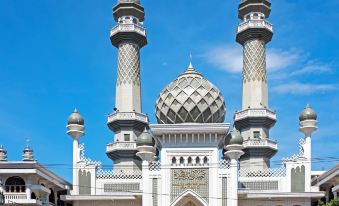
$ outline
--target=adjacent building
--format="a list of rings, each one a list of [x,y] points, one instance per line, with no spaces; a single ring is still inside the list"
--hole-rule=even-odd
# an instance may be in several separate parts
[[[61,206],[67,206],[61,199],[61,195],[67,195],[71,188],[71,184],[55,174],[44,166],[38,163],[34,158],[33,150],[28,146],[24,148],[22,161],[7,161],[7,150],[0,144],[0,193],[4,195],[5,199],[5,205],[15,205],[40,206],[45,205],[52,206],[56,205]]]

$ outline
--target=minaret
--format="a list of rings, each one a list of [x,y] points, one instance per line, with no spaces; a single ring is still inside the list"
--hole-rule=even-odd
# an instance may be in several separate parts
[[[243,143],[243,138],[240,133],[236,128],[233,128],[232,132],[227,135],[225,145],[226,145],[224,149],[227,151],[223,154],[230,159],[230,194],[229,199],[228,201],[230,206],[238,206],[238,170],[239,158],[244,154],[242,145]]]
[[[114,160],[114,167],[116,172],[128,168],[139,170],[141,167],[141,160],[136,156],[137,150],[136,142],[137,138],[144,130],[148,125],[148,120],[147,116],[141,113],[141,92],[140,69],[140,49],[147,44],[146,31],[143,25],[144,17],[144,9],[139,0],[118,0],[118,4],[113,9],[113,15],[117,25],[111,31],[110,36],[112,45],[118,48],[118,59],[117,74],[116,89],[115,108],[113,113],[108,116],[108,126],[115,133],[114,143],[107,145],[106,150],[108,157]]]
[[[305,160],[305,192],[310,192],[311,190],[311,183],[310,185],[311,179],[311,171],[312,155],[311,151],[312,151],[311,137],[312,133],[316,131],[318,129],[317,126],[317,116],[316,112],[312,109],[310,105],[307,105],[303,111],[301,113],[299,117],[299,126],[300,124],[299,130],[305,135],[303,145],[302,143],[303,151],[303,157]]]
[[[268,109],[268,93],[266,65],[266,44],[271,41],[273,34],[272,25],[265,19],[269,17],[271,9],[271,3],[267,0],[241,0],[238,9],[238,16],[243,22],[239,24],[237,31],[236,41],[243,46],[243,69],[242,100],[242,111],[235,113],[234,119],[236,128],[240,131],[244,139],[244,150],[245,154],[240,158],[241,166],[256,168],[264,168],[269,167],[269,159],[275,154],[277,150],[276,142],[269,140],[269,129],[274,126],[276,119],[276,113]]]
[[[85,123],[83,118],[77,110],[78,109],[74,109],[74,110],[68,118],[67,123],[67,134],[72,137],[73,141],[73,162],[72,166],[73,178],[73,187],[72,194],[75,195],[79,194],[79,181],[77,164],[80,160],[79,139],[85,135],[85,129],[84,125]]]

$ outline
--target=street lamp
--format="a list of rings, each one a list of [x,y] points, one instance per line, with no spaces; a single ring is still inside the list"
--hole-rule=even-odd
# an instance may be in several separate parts
[[[0,191],[0,205],[4,205],[5,203],[5,196],[2,191],[1,193]]]

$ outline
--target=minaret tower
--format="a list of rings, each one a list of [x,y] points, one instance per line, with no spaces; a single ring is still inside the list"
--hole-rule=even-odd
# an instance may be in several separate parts
[[[242,111],[235,113],[234,119],[236,128],[240,131],[244,139],[243,145],[245,154],[240,159],[241,165],[247,167],[262,168],[269,167],[269,160],[277,152],[277,146],[276,142],[269,140],[269,129],[274,126],[276,119],[276,114],[272,111],[268,109],[268,94],[266,64],[266,44],[271,41],[273,34],[272,25],[266,19],[270,16],[271,6],[270,0],[241,0],[238,9],[238,16],[243,22],[238,25],[237,32],[236,41],[243,46],[243,73],[242,96]]]
[[[144,9],[139,0],[118,0],[118,4],[113,9],[113,15],[117,25],[111,30],[110,37],[113,46],[118,47],[118,61],[117,74],[116,89],[115,108],[113,113],[108,116],[108,126],[115,134],[114,143],[107,145],[106,152],[108,156],[114,161],[116,171],[120,171],[127,167],[135,169],[141,169],[141,160],[136,156],[137,150],[136,142],[137,138],[144,130],[148,125],[148,120],[147,116],[141,113],[141,92],[140,69],[140,49],[147,44],[146,31],[143,25],[144,17]]]

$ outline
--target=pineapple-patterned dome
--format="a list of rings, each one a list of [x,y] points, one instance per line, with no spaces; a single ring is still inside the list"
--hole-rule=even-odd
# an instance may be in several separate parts
[[[189,68],[175,80],[166,87],[160,94],[156,103],[156,116],[159,124],[195,123],[221,123],[224,121],[225,113],[225,105],[224,98],[218,89],[193,68],[192,64],[190,64]]]

